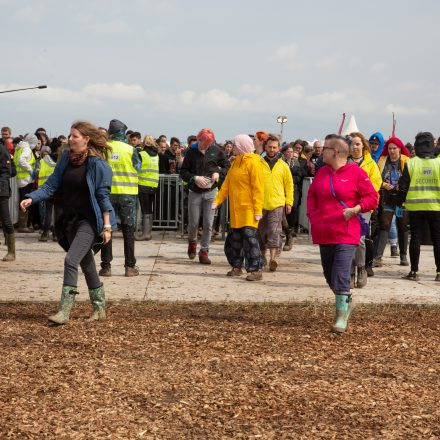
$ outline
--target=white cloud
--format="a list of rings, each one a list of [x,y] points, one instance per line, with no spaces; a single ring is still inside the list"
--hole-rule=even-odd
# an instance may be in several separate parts
[[[42,6],[37,3],[36,2],[33,6],[29,5],[20,8],[15,11],[15,18],[19,21],[32,24],[37,24],[41,23],[45,15],[45,10]]]
[[[125,100],[138,100],[144,98],[146,94],[142,86],[135,84],[114,83],[110,84],[104,83],[96,83],[94,84],[90,84],[84,87],[83,91],[87,95],[102,99]]]
[[[378,63],[374,63],[370,68],[370,72],[374,74],[382,74],[388,70],[388,67],[386,63],[380,62],[376,62]]]
[[[429,109],[422,107],[418,106],[410,107],[401,105],[389,104],[385,107],[385,113],[390,113],[394,112],[396,115],[413,116],[419,116],[428,115],[432,113]]]
[[[261,85],[255,84],[244,84],[240,87],[240,91],[245,94],[253,95],[256,94],[261,93],[263,89]]]

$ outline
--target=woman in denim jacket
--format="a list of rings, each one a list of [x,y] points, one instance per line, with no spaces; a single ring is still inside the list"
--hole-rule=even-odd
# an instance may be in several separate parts
[[[23,211],[35,203],[55,197],[55,203],[62,206],[62,214],[56,221],[56,235],[60,244],[67,252],[64,263],[64,275],[59,312],[47,318],[52,322],[58,324],[67,324],[77,293],[78,266],[80,265],[85,277],[93,310],[90,321],[106,319],[104,289],[97,272],[93,253],[110,240],[112,227],[116,227],[114,211],[109,198],[112,181],[112,170],[105,160],[108,156],[110,149],[107,144],[107,139],[96,127],[87,122],[80,121],[74,123],[71,128],[69,140],[70,149],[64,152],[56,166],[53,173],[42,187],[27,195],[20,205]]]

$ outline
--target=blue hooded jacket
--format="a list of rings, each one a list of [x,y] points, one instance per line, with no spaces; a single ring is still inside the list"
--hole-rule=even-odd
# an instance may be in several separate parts
[[[380,132],[376,132],[371,135],[369,139],[370,143],[374,138],[379,141],[379,146],[375,153],[371,152],[371,155],[373,159],[377,164],[378,162],[384,147],[385,143],[383,136]]]

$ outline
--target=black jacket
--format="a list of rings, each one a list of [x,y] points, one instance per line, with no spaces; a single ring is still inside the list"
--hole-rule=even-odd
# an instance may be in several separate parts
[[[187,183],[190,190],[199,193],[206,192],[218,186],[218,182],[215,182],[211,188],[199,188],[195,183],[194,178],[197,176],[203,176],[211,178],[213,173],[219,173],[220,177],[219,180],[224,180],[225,177],[230,166],[230,163],[225,154],[216,144],[211,145],[203,155],[198,148],[198,142],[195,142],[186,153],[180,171],[180,175],[183,181]]]
[[[12,168],[11,170],[12,160],[8,149],[0,139],[0,180],[10,180],[8,179],[13,176],[11,174]]]

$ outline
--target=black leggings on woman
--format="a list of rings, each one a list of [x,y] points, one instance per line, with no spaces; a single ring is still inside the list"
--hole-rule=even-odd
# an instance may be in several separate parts
[[[241,268],[243,265],[243,261],[244,261],[246,272],[256,272],[262,268],[262,261],[258,237],[258,232],[257,228],[246,226],[247,227],[230,229],[224,245],[225,254],[230,265],[234,268]]]

